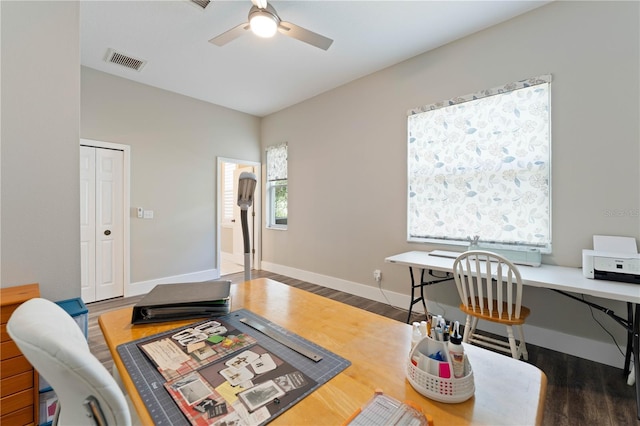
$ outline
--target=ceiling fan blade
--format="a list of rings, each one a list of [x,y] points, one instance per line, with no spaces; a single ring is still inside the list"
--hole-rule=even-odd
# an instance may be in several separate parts
[[[218,46],[223,46],[228,43],[234,40],[244,34],[246,30],[250,29],[249,23],[243,23],[209,40],[209,42],[214,44]]]
[[[311,31],[291,23],[287,22],[281,21],[278,27],[278,31],[281,33],[319,48],[325,50],[329,48],[333,42],[333,40]]]

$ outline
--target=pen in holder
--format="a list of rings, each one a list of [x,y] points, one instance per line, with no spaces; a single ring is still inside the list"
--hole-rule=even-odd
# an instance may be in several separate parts
[[[440,402],[451,403],[463,402],[473,396],[475,389],[473,374],[468,358],[464,355],[463,377],[457,378],[453,375],[454,369],[447,348],[447,342],[435,340],[426,336],[413,347],[408,357],[406,373],[407,379],[414,389],[426,397]]]

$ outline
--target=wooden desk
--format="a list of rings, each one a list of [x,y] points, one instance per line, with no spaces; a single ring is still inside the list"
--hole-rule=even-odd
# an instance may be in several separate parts
[[[473,424],[510,425],[517,424],[526,425],[541,424],[547,383],[545,374],[534,366],[475,346],[464,345],[474,371],[476,391],[472,398],[461,404],[448,404],[432,401],[417,393],[406,380],[404,368],[411,341],[411,326],[268,279],[256,279],[232,286],[232,310],[245,308],[351,361],[352,365],[276,419],[273,423],[287,425],[321,424],[339,425],[371,398],[376,387],[398,400],[410,400],[418,404],[434,418],[436,426]],[[193,322],[194,320],[150,325],[130,325],[132,308],[123,308],[100,316],[99,323],[120,375],[143,424],[151,424],[151,419],[132,382],[116,350],[118,345],[152,335]]]
[[[581,268],[574,268],[543,264],[539,267],[520,266],[519,269],[524,285],[550,289],[601,310],[612,318],[627,330],[627,342],[624,369],[624,375],[629,374],[631,354],[633,351],[634,357],[637,415],[640,420],[640,286],[637,284],[584,278]],[[386,258],[386,262],[404,265],[409,267],[412,289],[412,299],[409,314],[410,318],[412,305],[421,301],[426,312],[425,298],[423,291],[424,286],[433,284],[452,279],[451,275],[447,278],[436,277],[430,281],[425,281],[424,277],[425,271],[437,271],[449,274],[453,271],[454,258],[430,255],[428,251],[411,251]],[[590,302],[585,301],[565,292],[578,293],[627,303],[627,318],[621,318],[612,311]],[[421,275],[419,284],[415,280],[413,268],[421,269]],[[420,297],[415,297],[413,293],[416,288],[420,289]],[[635,305],[635,314],[632,306]]]

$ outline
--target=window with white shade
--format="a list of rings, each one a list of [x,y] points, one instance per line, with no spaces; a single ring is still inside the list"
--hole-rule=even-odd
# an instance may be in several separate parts
[[[478,241],[539,248],[544,252],[551,252],[551,158],[550,87],[551,77],[546,75],[411,110],[408,114],[408,240],[418,242],[438,242],[450,244],[465,244],[470,237],[479,236]]]
[[[266,151],[266,177],[267,217],[266,226],[269,228],[282,229],[287,229],[288,215],[288,189],[287,166],[288,156],[287,143],[274,146],[268,147]]]

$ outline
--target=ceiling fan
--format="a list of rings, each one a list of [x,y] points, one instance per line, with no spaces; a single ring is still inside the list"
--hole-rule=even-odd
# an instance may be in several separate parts
[[[283,34],[324,50],[327,50],[333,42],[333,40],[311,31],[291,23],[287,22],[281,20],[276,11],[266,0],[252,0],[253,5],[250,10],[248,16],[248,22],[239,25],[209,40],[210,42],[219,46],[223,46],[241,36],[248,30],[261,37],[271,37],[278,31]]]

